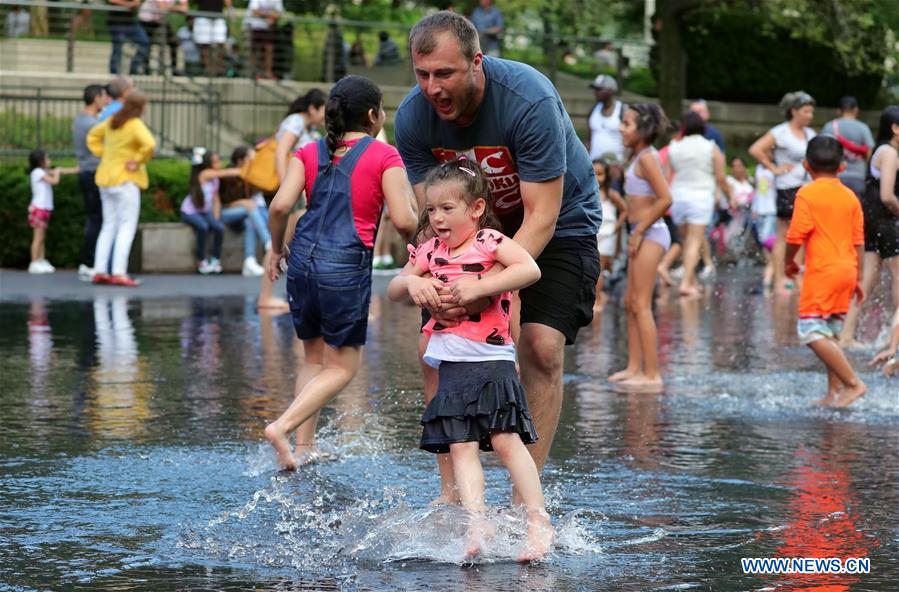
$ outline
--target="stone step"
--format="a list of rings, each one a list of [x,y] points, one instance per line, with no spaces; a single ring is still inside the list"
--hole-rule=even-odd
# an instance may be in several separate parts
[[[148,223],[139,225],[129,260],[129,271],[136,273],[196,273],[197,266],[196,255],[196,236],[191,227],[182,223]],[[226,273],[241,273],[244,259],[243,234],[225,226],[221,263]],[[263,254],[262,249],[257,245],[256,258],[261,265]],[[208,240],[208,246],[211,247],[211,236]]]

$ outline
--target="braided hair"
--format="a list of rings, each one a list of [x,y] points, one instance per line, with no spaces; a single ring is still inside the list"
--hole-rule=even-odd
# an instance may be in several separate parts
[[[372,132],[369,114],[372,110],[378,115],[382,105],[382,92],[374,82],[362,76],[352,75],[343,78],[332,87],[329,97],[325,105],[325,118],[326,140],[329,156],[333,159],[334,154],[338,147],[338,143],[347,132]]]

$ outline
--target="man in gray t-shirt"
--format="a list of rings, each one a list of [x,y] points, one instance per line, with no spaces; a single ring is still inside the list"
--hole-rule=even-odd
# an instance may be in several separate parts
[[[866,163],[874,146],[874,142],[871,130],[866,124],[858,120],[859,107],[855,98],[851,96],[845,96],[840,99],[839,105],[840,117],[825,124],[821,133],[834,137],[842,144],[847,167],[839,176],[842,182],[860,196],[864,189],[866,174]]]
[[[85,239],[80,254],[79,279],[90,281],[93,275],[93,267],[96,241],[102,226],[102,208],[99,191],[95,181],[95,175],[100,159],[93,155],[86,146],[86,138],[90,129],[99,123],[98,114],[110,100],[102,85],[93,84],[87,86],[83,91],[84,109],[76,115],[73,124],[73,135],[74,147],[79,169],[79,186],[83,196],[85,213],[87,218],[85,228]]]
[[[395,118],[396,144],[422,209],[426,202],[424,179],[433,166],[464,156],[479,165],[488,178],[493,208],[507,233],[535,258],[542,274],[540,281],[519,292],[521,334],[517,342],[522,381],[540,440],[528,447],[539,470],[545,461],[557,426],[562,400],[563,346],[573,343],[580,328],[591,322],[599,265],[596,235],[602,220],[599,192],[587,151],[579,139],[557,91],[546,77],[527,64],[483,56],[475,27],[460,14],[444,11],[423,18],[410,32],[410,54],[418,84],[399,105]],[[426,374],[426,398],[433,396],[436,375],[431,383]],[[439,320],[450,311],[434,310]],[[444,485],[453,477],[443,470]],[[466,309],[459,314],[475,314],[480,311]]]

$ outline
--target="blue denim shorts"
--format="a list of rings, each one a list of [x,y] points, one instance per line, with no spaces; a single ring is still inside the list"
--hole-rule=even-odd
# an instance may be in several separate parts
[[[825,317],[808,317],[799,319],[797,325],[797,332],[801,345],[807,345],[819,339],[838,339],[843,326],[844,314],[835,314]]]
[[[366,341],[368,317],[371,294],[371,266],[361,268],[357,265],[324,261],[315,261],[298,268],[291,264],[288,271],[286,285],[290,309],[297,336],[302,341],[321,337],[326,344],[336,348],[348,346],[363,346]]]

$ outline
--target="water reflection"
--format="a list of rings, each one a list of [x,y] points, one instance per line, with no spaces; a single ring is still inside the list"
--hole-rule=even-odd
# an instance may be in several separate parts
[[[28,314],[28,350],[29,354],[31,387],[32,396],[28,400],[37,405],[46,401],[49,372],[52,366],[53,348],[53,339],[46,304],[43,300],[36,300],[30,304]]]
[[[758,589],[838,586],[842,589],[889,589],[898,578],[899,530],[894,513],[899,504],[899,406],[894,381],[864,370],[871,391],[856,407],[842,413],[813,406],[826,382],[817,362],[795,339],[795,301],[746,295],[746,282],[725,277],[705,299],[656,301],[665,394],[615,393],[604,378],[626,360],[625,322],[615,295],[567,353],[562,417],[545,477],[548,506],[563,539],[552,557],[540,566],[520,567],[502,559],[471,568],[421,559],[453,561],[446,531],[433,526],[440,514],[427,506],[439,488],[431,456],[417,450],[422,394],[416,356],[419,316],[416,308],[387,302],[377,291],[372,301],[369,340],[361,373],[322,415],[321,441],[334,457],[288,476],[278,474],[260,431],[290,401],[302,356],[289,315],[260,315],[247,297],[134,300],[104,297],[88,304],[56,301],[0,305],[0,377],[0,581],[31,588],[112,587],[141,579],[153,590],[194,588],[532,590]],[[872,575],[820,579],[750,578],[739,572],[739,558],[819,553],[871,556]],[[489,505],[499,508],[509,499],[504,471],[491,458],[485,463]],[[373,544],[354,554],[361,541]]]
[[[862,507],[855,489],[856,485],[852,469],[858,460],[856,453],[847,448],[847,443],[855,438],[857,430],[853,426],[835,424],[826,426],[819,445],[802,445],[796,452],[797,465],[789,475],[789,485],[795,489],[788,503],[789,520],[778,537],[781,541],[776,550],[778,556],[783,557],[852,558],[869,557],[871,550],[879,545],[877,538],[863,529]],[[799,590],[837,592],[850,590],[852,584],[861,582],[866,576],[851,574],[824,574],[798,575],[784,576],[776,589],[787,591]]]
[[[93,396],[87,409],[88,425],[93,432],[112,438],[132,438],[140,436],[152,414],[149,405],[154,389],[154,383],[148,379],[146,364],[139,354],[134,328],[128,314],[128,302],[124,295],[110,299],[102,297],[96,299],[93,304],[94,322],[96,333],[97,361],[91,372]]]

